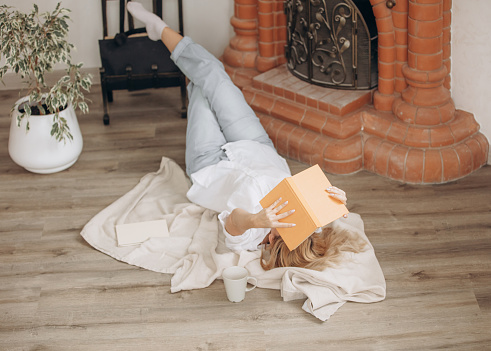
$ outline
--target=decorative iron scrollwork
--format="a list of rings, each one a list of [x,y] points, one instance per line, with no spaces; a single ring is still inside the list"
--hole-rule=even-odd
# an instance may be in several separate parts
[[[297,17],[305,10],[300,0],[287,0],[285,3],[285,12],[287,16],[287,38],[289,45],[286,51],[287,55],[287,61],[288,67],[293,71],[297,65],[305,63],[307,61],[309,53],[308,52],[307,42],[303,34],[298,30],[296,28]],[[297,21],[302,27],[304,33],[308,25],[306,19],[302,17]]]
[[[285,55],[287,59],[287,66],[291,73],[297,77],[310,83],[326,86],[345,89],[369,89],[377,85],[377,35],[375,19],[370,0],[287,0],[283,3],[287,21],[287,44],[285,48]],[[370,22],[368,27],[365,18]]]
[[[338,85],[343,83],[346,79],[346,66],[343,54],[351,45],[351,40],[339,34],[346,25],[347,20],[352,16],[353,9],[345,3],[340,3],[335,6],[332,12],[330,21],[325,0],[311,0],[312,6],[317,6],[321,5],[315,13],[315,18],[317,22],[313,23],[313,28],[315,28],[313,35],[312,62],[314,66],[318,67],[319,71],[330,76],[332,83]],[[323,25],[328,32],[328,38],[323,38],[318,34]]]
[[[354,9],[348,3],[340,2],[332,8],[330,13],[325,0],[312,0],[308,1],[294,0],[286,0],[285,5],[285,12],[287,16],[287,29],[288,45],[286,49],[287,55],[287,62],[289,69],[294,71],[299,65],[308,64],[310,76],[318,76],[318,72],[323,74],[328,85],[339,85],[345,83],[347,76],[347,67],[344,55],[351,57],[351,53],[346,51],[352,47],[351,29],[343,31],[352,20]],[[305,1],[308,5],[304,6]]]

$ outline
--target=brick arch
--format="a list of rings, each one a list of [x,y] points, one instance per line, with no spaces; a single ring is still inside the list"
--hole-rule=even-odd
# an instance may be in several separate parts
[[[399,96],[408,86],[406,79],[403,72],[403,68],[408,62],[408,28],[409,0],[397,0],[396,5],[390,10],[386,5],[387,0],[370,0],[376,21],[379,38],[379,73],[378,90],[375,92],[373,102],[375,109],[382,111],[390,111],[395,98]],[[443,64],[447,69],[446,75],[444,79],[444,87],[450,89],[451,57],[451,0],[443,0],[443,40],[442,44],[443,50]]]
[[[386,5],[386,0],[370,0],[376,21],[378,36],[378,86],[377,90],[374,94],[373,102],[375,109],[383,111],[392,111],[392,104],[395,99],[395,93],[396,59],[397,59],[395,30],[392,16],[392,12]]]

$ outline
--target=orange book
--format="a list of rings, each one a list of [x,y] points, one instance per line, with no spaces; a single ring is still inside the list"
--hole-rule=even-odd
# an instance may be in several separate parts
[[[315,165],[293,176],[284,179],[259,202],[264,209],[274,203],[278,198],[282,198],[281,203],[288,201],[288,204],[282,209],[282,213],[294,209],[296,210],[293,214],[281,220],[282,222],[291,223],[295,223],[296,227],[286,228],[277,228],[278,231],[289,249],[293,250],[312,234],[319,227],[324,226],[346,214],[349,212],[345,205],[333,198],[331,198],[326,190],[331,184],[319,166]]]

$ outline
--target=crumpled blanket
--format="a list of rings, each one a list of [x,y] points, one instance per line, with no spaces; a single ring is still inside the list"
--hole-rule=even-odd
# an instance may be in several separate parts
[[[347,301],[367,303],[377,302],[385,299],[386,289],[385,279],[371,244],[365,251],[358,253],[346,253],[346,259],[335,268],[328,268],[321,272],[302,268],[287,267],[264,271],[260,265],[260,251],[234,253],[225,246],[225,238],[220,224],[217,218],[217,213],[189,202],[185,195],[191,184],[182,169],[171,159],[163,157],[160,168],[157,172],[146,174],[134,188],[92,218],[84,227],[81,234],[86,241],[96,249],[120,261],[157,272],[173,274],[171,281],[171,292],[208,287],[216,278],[221,279],[222,270],[233,265],[244,266],[258,281],[257,287],[279,289],[284,300],[305,299],[303,309],[324,322]],[[152,238],[137,246],[118,247],[116,237],[115,226],[119,224],[147,221],[158,219],[166,219],[170,236],[163,238]],[[334,222],[334,226],[341,226],[358,233],[368,241],[364,232],[363,222],[358,214],[350,213],[347,219],[342,218]]]

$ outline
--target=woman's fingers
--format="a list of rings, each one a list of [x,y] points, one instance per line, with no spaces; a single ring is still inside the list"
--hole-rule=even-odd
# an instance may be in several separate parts
[[[343,196],[339,195],[334,195],[333,197],[335,198],[343,204],[346,205],[347,203],[347,198]]]
[[[288,211],[287,211],[283,213],[276,215],[276,219],[282,219],[287,217],[294,213],[296,211],[293,209]]]
[[[348,203],[347,202],[347,200],[346,193],[342,190],[336,187],[332,186],[330,188],[329,186],[326,190],[330,196],[338,200],[344,204]]]
[[[344,204],[348,203],[347,202],[347,200],[346,196],[341,195],[337,194],[334,194],[330,193],[329,195],[334,198],[338,200]]]
[[[347,194],[344,191],[334,186],[330,186],[332,187],[329,187],[325,190],[328,191],[330,193],[341,195],[345,196]]]
[[[278,205],[282,199],[283,198],[280,198],[277,200],[271,205],[266,209],[266,212],[270,214],[269,216],[272,217],[277,216],[277,213],[281,211],[288,203],[288,201],[286,201]],[[284,216],[278,218],[283,218],[289,215],[295,211],[293,210],[291,210],[279,215],[287,214]]]
[[[286,228],[293,227],[296,225],[293,223],[287,223],[281,222],[279,221],[289,216],[295,212],[295,210],[293,209],[291,210],[290,210],[274,216],[274,218],[272,218],[272,228]]]
[[[290,228],[296,226],[296,224],[294,223],[275,222],[274,224],[273,222],[273,228]]]
[[[274,202],[268,207],[266,209],[271,211],[278,205],[282,198],[281,197]]]
[[[280,198],[271,205],[263,211],[266,216],[266,220],[270,223],[266,227],[273,228],[286,228],[296,226],[292,223],[285,223],[279,221],[289,216],[295,212],[294,209],[286,211],[282,213],[278,213],[288,204],[288,201],[285,201],[280,204],[283,198]]]
[[[288,201],[286,201],[282,203],[278,206],[279,202],[280,203],[282,199],[281,197],[278,199],[266,209],[271,212],[276,213],[282,210],[288,203]]]
[[[275,211],[275,213],[277,213],[283,209],[288,203],[288,201],[286,201],[274,209]],[[281,201],[281,198],[280,199]]]

